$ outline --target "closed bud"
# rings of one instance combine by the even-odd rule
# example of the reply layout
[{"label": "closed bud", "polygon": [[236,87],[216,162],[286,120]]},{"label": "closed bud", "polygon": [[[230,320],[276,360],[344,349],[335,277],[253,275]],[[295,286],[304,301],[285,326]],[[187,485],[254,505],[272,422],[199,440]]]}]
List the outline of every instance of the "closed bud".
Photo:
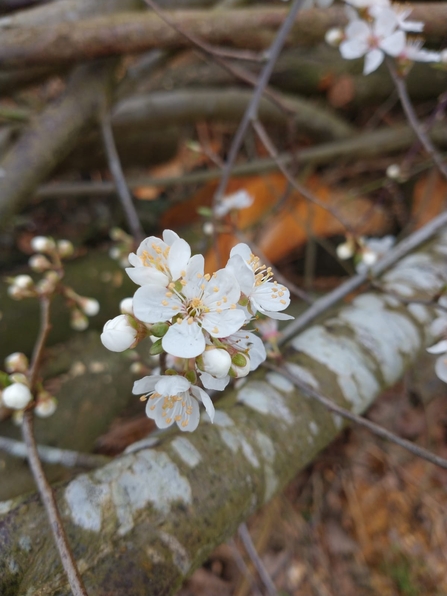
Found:
[{"label": "closed bud", "polygon": [[120,303],[119,307],[122,314],[126,314],[133,315],[133,298],[128,297],[128,298],[123,299]]},{"label": "closed bud", "polygon": [[245,367],[247,363],[248,357],[241,353],[237,353],[232,357],[231,362],[236,366],[241,367]]},{"label": "closed bud", "polygon": [[[248,375],[251,369],[250,368],[251,363],[249,357],[240,353],[233,356],[232,361],[232,365],[229,374],[234,378],[239,378],[244,377]],[[237,364],[243,362],[245,364]]]},{"label": "closed bud", "polygon": [[325,40],[327,44],[333,47],[338,48],[340,44],[345,38],[344,31],[340,28],[331,28],[326,32],[325,36]]},{"label": "closed bud", "polygon": [[230,355],[226,350],[209,346],[201,356],[200,368],[211,375],[216,378],[222,378],[227,375],[231,365],[232,360]]},{"label": "closed bud", "polygon": [[60,257],[61,258],[66,258],[72,256],[74,252],[74,247],[73,245],[70,241],[63,239],[57,242],[57,250]]},{"label": "closed bud", "polygon": [[46,253],[50,253],[54,251],[55,247],[55,243],[53,239],[43,236],[35,236],[31,241],[31,247],[35,252]]},{"label": "closed bud", "polygon": [[28,369],[29,363],[28,359],[24,353],[16,352],[9,355],[5,360],[5,368],[7,372],[12,373],[26,373]]},{"label": "closed bud", "polygon": [[197,374],[192,370],[188,370],[185,375],[185,376],[190,383],[194,385],[198,384],[197,383]]},{"label": "closed bud", "polygon": [[31,257],[28,262],[29,265],[32,270],[39,273],[46,271],[52,267],[51,263],[44,255],[40,254],[36,254]]},{"label": "closed bud", "polygon": [[115,352],[120,352],[130,348],[135,344],[137,337],[137,332],[136,323],[133,318],[129,315],[122,314],[106,322],[101,337],[101,341],[106,348]]},{"label": "closed bud", "polygon": [[70,315],[70,325],[73,329],[78,331],[82,331],[88,328],[88,320],[86,316],[82,311],[77,308],[72,308]]},{"label": "closed bud", "polygon": [[32,279],[29,275],[20,275],[13,278],[13,282],[12,282],[15,287],[21,290],[27,289],[31,289],[34,285],[34,283]]},{"label": "closed bud", "polygon": [[56,398],[46,391],[41,391],[37,397],[37,402],[34,411],[37,416],[41,418],[46,418],[52,416],[55,412],[57,408],[57,402]]},{"label": "closed bud", "polygon": [[4,389],[2,393],[2,399],[3,405],[9,408],[14,409],[23,409],[30,403],[32,399],[32,395],[29,389],[25,384],[19,383],[14,383]]},{"label": "closed bud", "polygon": [[90,298],[82,298],[79,300],[79,304],[82,310],[87,316],[91,317],[97,315],[100,309],[100,304],[96,299]]}]

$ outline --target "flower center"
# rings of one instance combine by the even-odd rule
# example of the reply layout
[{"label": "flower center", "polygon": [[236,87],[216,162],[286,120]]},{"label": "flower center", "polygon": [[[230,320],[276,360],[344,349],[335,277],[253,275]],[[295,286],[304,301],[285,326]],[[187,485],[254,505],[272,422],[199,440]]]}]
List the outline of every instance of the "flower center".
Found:
[{"label": "flower center", "polygon": [[155,254],[151,254],[149,251],[145,250],[141,253],[140,257],[142,261],[144,266],[149,267],[155,268],[160,271],[164,272],[169,273],[169,270],[167,266],[166,261],[168,257],[170,248],[168,245],[164,250],[158,245],[153,242],[151,246]]}]

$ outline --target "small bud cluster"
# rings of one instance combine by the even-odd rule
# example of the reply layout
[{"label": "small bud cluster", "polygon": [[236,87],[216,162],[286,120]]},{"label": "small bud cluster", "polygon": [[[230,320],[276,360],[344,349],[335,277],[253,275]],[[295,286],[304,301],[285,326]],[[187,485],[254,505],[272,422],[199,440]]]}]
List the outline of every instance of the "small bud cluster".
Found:
[{"label": "small bud cluster", "polygon": [[124,268],[129,266],[128,256],[133,246],[133,238],[121,229],[115,226],[110,232],[110,237],[115,244],[110,250],[109,253],[110,258],[118,262],[120,266]]},{"label": "small bud cluster", "polygon": [[33,272],[42,274],[41,279],[36,282],[30,275],[20,275],[6,279],[9,283],[8,293],[14,299],[19,300],[30,297],[40,298],[44,296],[49,297],[57,293],[63,296],[70,310],[70,318],[72,329],[83,330],[88,327],[88,318],[96,315],[99,310],[99,304],[97,300],[81,296],[62,283],[64,272],[62,260],[71,257],[75,251],[71,242],[67,240],[56,241],[50,237],[37,236],[31,240],[31,248],[36,253],[29,258],[29,266]]},{"label": "small bud cluster", "polygon": [[231,380],[244,377],[259,366],[267,357],[262,339],[244,328],[255,318],[289,319],[293,318],[280,312],[289,306],[290,297],[288,289],[274,281],[271,268],[265,266],[251,251],[248,245],[240,244],[233,248],[226,266],[211,275],[204,272],[204,259],[202,255],[191,256],[191,249],[187,242],[170,230],[164,230],[163,239],[148,237],[141,243],[136,253],[131,253],[128,258],[131,266],[126,270],[130,278],[140,286],[133,297],[121,302],[121,314],[105,324],[101,339],[105,347],[113,351],[121,351],[134,347],[148,335],[153,341],[149,355],[164,355],[167,367],[164,375],[147,376],[134,384],[134,394],[144,394],[147,401],[146,413],[162,429],[176,422],[182,431],[194,431],[199,421],[199,402],[202,402],[212,421],[214,409],[211,399],[198,383],[208,390],[223,390]]},{"label": "small bud cluster", "polygon": [[13,411],[13,417],[16,422],[20,422],[23,416],[23,412],[32,404],[36,415],[40,417],[49,417],[55,412],[57,404],[56,398],[39,386],[36,392],[36,397],[34,401],[30,386],[28,381],[29,365],[29,361],[25,354],[16,352],[9,355],[5,360],[5,372],[0,371],[0,405]]},{"label": "small bud cluster", "polygon": [[395,242],[395,236],[389,235],[382,238],[375,238],[355,237],[348,234],[346,242],[337,246],[336,252],[339,259],[346,260],[353,257],[356,269],[358,273],[364,273],[373,265],[384,256],[386,252],[391,249]]}]

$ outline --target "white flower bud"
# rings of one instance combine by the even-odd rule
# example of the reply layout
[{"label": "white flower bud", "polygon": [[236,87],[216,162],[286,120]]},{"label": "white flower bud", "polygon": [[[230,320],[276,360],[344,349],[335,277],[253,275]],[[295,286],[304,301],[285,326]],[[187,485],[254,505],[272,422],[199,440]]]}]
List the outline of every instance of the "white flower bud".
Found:
[{"label": "white flower bud", "polygon": [[24,353],[16,352],[9,355],[5,360],[5,368],[8,373],[16,373],[14,372],[25,373],[28,369],[29,363],[28,359]]},{"label": "white flower bud", "polygon": [[214,233],[214,226],[212,222],[205,222],[203,225],[203,233],[208,236],[212,236]]},{"label": "white flower bud", "polygon": [[51,253],[55,248],[55,243],[53,239],[43,236],[35,236],[31,241],[31,247],[35,252],[46,253]]},{"label": "white flower bud", "polygon": [[100,305],[98,301],[96,299],[90,298],[84,298],[80,300],[80,305],[84,314],[91,317],[97,315],[100,309]]},{"label": "white flower bud", "polygon": [[348,259],[352,257],[354,253],[354,243],[347,241],[337,246],[336,251],[336,253],[339,259],[344,260]]},{"label": "white flower bud", "polygon": [[130,298],[126,298],[121,301],[119,306],[121,314],[128,314],[133,316],[133,299],[129,297]]},{"label": "white flower bud", "polygon": [[35,407],[34,411],[37,416],[41,418],[46,418],[52,416],[55,412],[57,408],[57,402],[56,398],[49,394],[48,392],[44,391],[38,396],[37,403]]},{"label": "white flower bud", "polygon": [[201,356],[203,363],[203,371],[208,373],[216,378],[222,378],[227,375],[231,365],[231,356],[225,349],[215,348],[212,347],[207,349]]},{"label": "white flower bud", "polygon": [[340,44],[343,40],[345,36],[343,30],[340,28],[331,28],[326,32],[325,36],[325,40],[327,44],[333,47],[338,48]]},{"label": "white flower bud", "polygon": [[32,270],[40,273],[49,269],[53,266],[48,259],[44,255],[40,254],[36,254],[31,257],[28,262],[29,265]]},{"label": "white flower bud", "polygon": [[32,395],[28,387],[21,383],[14,383],[4,389],[2,395],[2,401],[5,406],[12,409],[23,409],[29,404],[32,399]]},{"label": "white flower bud", "polygon": [[239,366],[234,364],[234,361],[232,364],[231,368],[231,372],[233,377],[238,378],[244,377],[248,375],[251,369],[251,364],[250,359],[245,353],[244,356],[246,363],[244,366]]},{"label": "white flower bud", "polygon": [[378,254],[377,253],[367,249],[365,249],[361,255],[361,259],[364,264],[368,266],[372,266],[373,265],[377,262],[378,258]]},{"label": "white flower bud", "polygon": [[25,289],[29,289],[33,287],[34,283],[32,279],[29,275],[17,275],[13,280],[13,285],[17,288],[21,290]]},{"label": "white flower bud", "polygon": [[386,176],[391,179],[394,180],[398,180],[401,176],[401,170],[399,165],[395,164],[391,164],[387,169],[386,172]]},{"label": "white flower bud", "polygon": [[135,342],[137,335],[137,330],[130,322],[131,319],[129,315],[122,314],[106,322],[101,337],[101,341],[106,348],[115,352],[120,352],[130,348]]},{"label": "white flower bud", "polygon": [[69,241],[64,239],[57,241],[57,248],[59,255],[61,258],[65,258],[71,256],[74,252],[74,248],[73,244]]},{"label": "white flower bud", "polygon": [[78,331],[82,331],[88,328],[88,320],[84,313],[77,308],[73,308],[71,311],[70,321],[70,325],[73,329]]}]

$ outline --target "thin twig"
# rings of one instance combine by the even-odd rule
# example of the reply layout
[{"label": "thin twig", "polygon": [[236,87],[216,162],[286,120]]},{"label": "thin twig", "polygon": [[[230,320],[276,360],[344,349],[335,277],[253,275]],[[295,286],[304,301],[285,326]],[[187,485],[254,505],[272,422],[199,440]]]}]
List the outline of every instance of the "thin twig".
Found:
[{"label": "thin twig", "polygon": [[[33,411],[30,409],[25,411],[21,428],[23,438],[27,448],[29,465],[41,498],[47,513],[55,542],[72,591],[73,596],[88,596],[68,542],[52,488],[46,479],[42,464],[40,460],[33,429]],[[31,391],[34,392],[45,344],[50,328],[50,297],[44,296],[40,298],[41,308],[41,321],[39,334],[35,345],[28,375]]]},{"label": "thin twig", "polygon": [[[65,467],[79,467],[87,469],[93,469],[106,464],[111,459],[102,455],[96,455],[42,445],[37,445],[38,454],[42,462],[53,464],[59,464]],[[27,458],[27,447],[23,442],[7,437],[0,436],[0,450],[7,453],[12,456],[25,459]]]},{"label": "thin twig", "polygon": [[259,589],[256,582],[254,577],[244,560],[234,540],[230,539],[228,542],[232,550],[233,557],[237,566],[241,572],[245,577],[251,585],[253,592],[256,596],[263,596]]},{"label": "thin twig", "polygon": [[293,384],[307,395],[320,403],[328,410],[348,420],[366,428],[378,436],[402,447],[417,456],[427,461],[444,469],[447,469],[447,460],[409,441],[398,436],[373,422],[339,406],[312,388],[284,367],[279,367],[265,361],[264,366],[269,369],[289,379]]},{"label": "thin twig", "polygon": [[265,128],[259,120],[256,119],[252,121],[252,125],[256,133],[272,158],[276,161],[278,168],[292,187],[300,193],[307,200],[328,212],[345,228],[347,232],[354,233],[351,225],[338,214],[337,210],[322,201],[314,194],[296,180],[284,164],[279,158],[279,154],[269,136]]},{"label": "thin twig", "polygon": [[443,175],[447,180],[447,165],[444,161],[432,142],[430,138],[419,121],[415,112],[409,96],[404,78],[398,74],[394,65],[392,59],[387,59],[387,65],[400,99],[404,111],[408,121],[420,142],[436,164]]},{"label": "thin twig", "polygon": [[245,523],[242,523],[238,529],[238,534],[243,544],[245,549],[257,571],[266,589],[269,596],[278,596],[278,593],[274,584],[267,570],[258,554],[247,527]]},{"label": "thin twig", "polygon": [[298,13],[302,5],[304,0],[294,0],[287,16],[280,27],[270,48],[267,53],[268,60],[261,72],[251,100],[246,110],[232,141],[220,182],[213,198],[213,206],[217,205],[223,198],[227,187],[236,158],[250,123],[256,119],[259,104],[263,95],[277,60]]},{"label": "thin twig", "polygon": [[396,263],[406,255],[428,240],[440,230],[447,225],[447,212],[444,212],[432,220],[422,228],[418,230],[395,246],[395,248],[386,253],[382,259],[368,270],[363,273],[359,273],[323,297],[317,300],[301,315],[283,329],[280,343],[282,344],[313,321],[346,296],[357,289],[371,278],[374,278],[380,275]]},{"label": "thin twig", "polygon": [[115,187],[127,219],[128,225],[136,244],[140,243],[145,236],[139,217],[136,210],[126,181],[117,150],[110,121],[110,114],[104,110],[101,116],[101,129],[103,142],[108,161],[110,171],[113,178]]}]

